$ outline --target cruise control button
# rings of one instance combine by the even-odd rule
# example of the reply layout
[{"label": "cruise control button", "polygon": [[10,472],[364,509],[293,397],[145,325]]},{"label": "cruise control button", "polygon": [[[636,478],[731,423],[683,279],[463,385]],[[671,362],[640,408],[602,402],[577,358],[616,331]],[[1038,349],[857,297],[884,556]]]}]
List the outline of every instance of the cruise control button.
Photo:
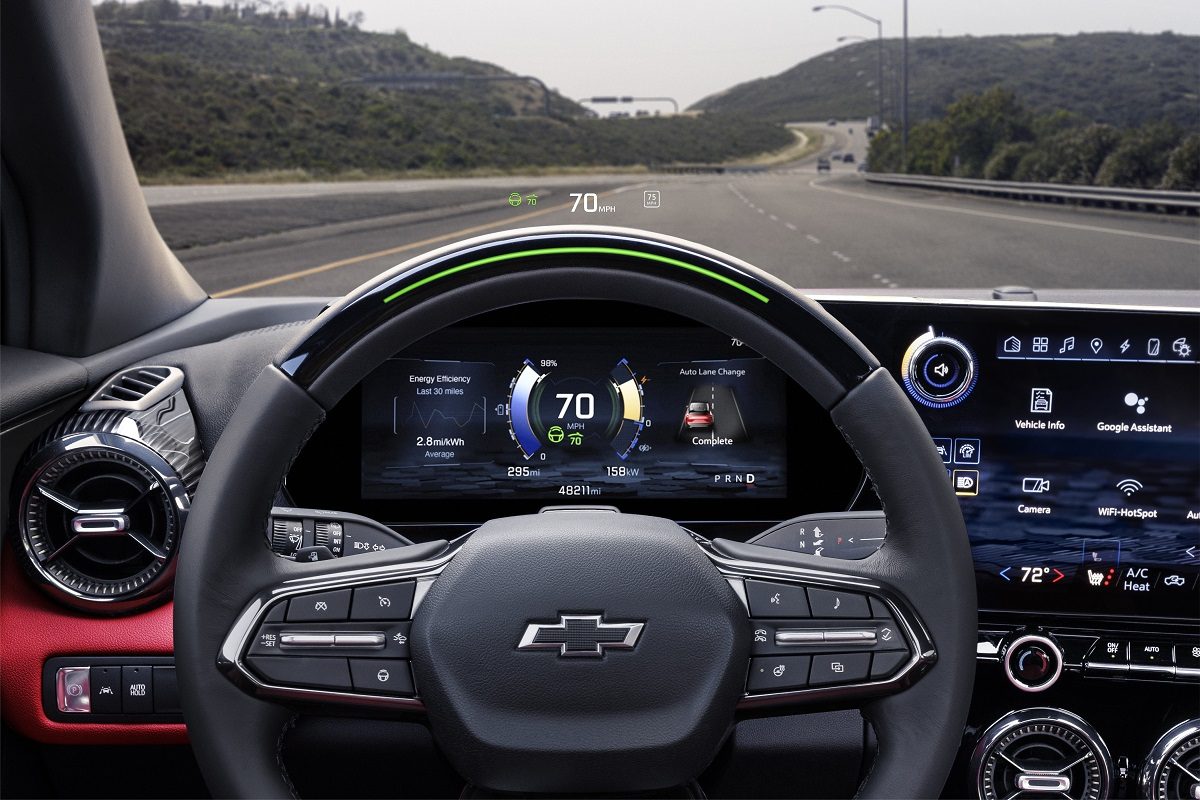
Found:
[{"label": "cruise control button", "polygon": [[247,663],[269,683],[282,686],[290,686],[325,689],[344,690],[352,688],[347,661],[343,658],[303,657],[291,656],[251,656],[246,659]]},{"label": "cruise control button", "polygon": [[353,621],[370,620],[403,620],[410,617],[415,588],[413,580],[398,583],[376,586],[355,588],[351,617]]},{"label": "cruise control button", "polygon": [[818,686],[863,681],[869,676],[871,655],[867,653],[854,653],[850,654],[814,655],[809,681],[810,686]]},{"label": "cruise control button", "polygon": [[753,580],[746,580],[746,592],[752,616],[761,617],[796,618],[810,617],[809,606],[804,587],[787,584]]},{"label": "cruise control button", "polygon": [[747,681],[747,691],[751,693],[769,692],[805,688],[808,684],[808,676],[811,659],[808,655],[751,658]]},{"label": "cruise control button", "polygon": [[890,652],[878,652],[873,655],[870,676],[874,678],[883,678],[888,677],[897,671],[909,658],[909,654],[905,651],[892,651]]},{"label": "cruise control button", "polygon": [[844,618],[858,618],[865,619],[871,617],[871,611],[866,596],[858,594],[836,590],[809,588],[808,593],[813,617]]},{"label": "cruise control button", "polygon": [[350,668],[354,689],[374,694],[403,695],[414,695],[414,687],[408,662],[377,659],[350,659]]},{"label": "cruise control button", "polygon": [[122,714],[121,673],[121,666],[91,666],[90,674],[91,711],[95,714]]},{"label": "cruise control button", "polygon": [[287,622],[315,622],[338,621],[347,619],[350,609],[351,589],[338,590],[294,597],[288,603]]}]

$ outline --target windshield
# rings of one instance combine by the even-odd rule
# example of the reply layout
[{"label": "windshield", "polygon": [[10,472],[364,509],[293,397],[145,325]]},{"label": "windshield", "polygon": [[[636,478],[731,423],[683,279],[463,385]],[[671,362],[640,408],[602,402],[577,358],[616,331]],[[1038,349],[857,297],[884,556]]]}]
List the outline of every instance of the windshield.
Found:
[{"label": "windshield", "polygon": [[253,0],[108,2],[93,7],[122,125],[155,222],[175,254],[212,296],[338,295],[407,258],[468,236],[532,225],[595,224],[641,228],[694,240],[733,254],[802,289],[917,293],[927,287],[1200,289],[1200,86],[1200,18],[1191,2],[1120,3],[1073,0],[987,4],[939,0],[856,0],[850,6],[795,3],[609,2],[600,10],[571,3],[523,0],[502,7],[466,0],[422,4],[361,0],[344,5]]}]

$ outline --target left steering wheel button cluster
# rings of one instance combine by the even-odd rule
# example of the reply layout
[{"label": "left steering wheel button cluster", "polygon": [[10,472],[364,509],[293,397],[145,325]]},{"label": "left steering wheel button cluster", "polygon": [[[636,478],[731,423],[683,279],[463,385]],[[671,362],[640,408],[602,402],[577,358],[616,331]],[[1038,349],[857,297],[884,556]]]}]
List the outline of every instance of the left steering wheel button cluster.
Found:
[{"label": "left steering wheel button cluster", "polygon": [[268,608],[246,650],[245,665],[267,683],[284,688],[318,689],[388,696],[413,696],[414,686],[408,661],[415,582],[403,581],[297,595]]}]

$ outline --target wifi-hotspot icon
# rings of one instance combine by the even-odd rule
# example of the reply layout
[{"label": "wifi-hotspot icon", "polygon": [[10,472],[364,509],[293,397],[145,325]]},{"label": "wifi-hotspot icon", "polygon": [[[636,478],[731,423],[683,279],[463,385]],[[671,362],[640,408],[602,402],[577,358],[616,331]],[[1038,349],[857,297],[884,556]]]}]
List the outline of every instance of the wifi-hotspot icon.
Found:
[{"label": "wifi-hotspot icon", "polygon": [[1124,493],[1127,497],[1132,495],[1143,488],[1143,484],[1138,480],[1130,478],[1127,478],[1120,481],[1115,486]]}]

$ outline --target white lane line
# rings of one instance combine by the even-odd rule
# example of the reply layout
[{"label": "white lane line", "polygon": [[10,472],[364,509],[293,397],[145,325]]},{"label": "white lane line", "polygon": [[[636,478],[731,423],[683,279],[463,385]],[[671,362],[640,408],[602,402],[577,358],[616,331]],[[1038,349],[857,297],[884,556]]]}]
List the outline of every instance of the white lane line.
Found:
[{"label": "white lane line", "polygon": [[848,263],[852,259],[838,251],[832,251],[832,255],[836,258],[843,263]]},{"label": "white lane line", "polygon": [[766,213],[764,209],[762,208],[756,208],[757,212],[760,214],[764,214]]},{"label": "white lane line", "polygon": [[968,215],[1052,227],[1090,232],[1105,233],[1114,235],[1199,246],[1200,240],[1090,225],[1032,218],[1015,215],[973,209],[952,207],[891,198],[874,196],[838,189],[823,185],[817,180],[813,180],[808,183],[810,187],[854,198],[915,208]]},{"label": "white lane line", "polygon": [[769,218],[771,221],[778,222],[779,218],[775,215],[770,213]]},{"label": "white lane line", "polygon": [[793,224],[789,222],[785,224],[785,228],[786,226],[789,230],[796,231],[797,227]]},{"label": "white lane line", "polygon": [[820,239],[810,234],[806,234],[806,239],[811,242],[815,244],[820,244]]}]

